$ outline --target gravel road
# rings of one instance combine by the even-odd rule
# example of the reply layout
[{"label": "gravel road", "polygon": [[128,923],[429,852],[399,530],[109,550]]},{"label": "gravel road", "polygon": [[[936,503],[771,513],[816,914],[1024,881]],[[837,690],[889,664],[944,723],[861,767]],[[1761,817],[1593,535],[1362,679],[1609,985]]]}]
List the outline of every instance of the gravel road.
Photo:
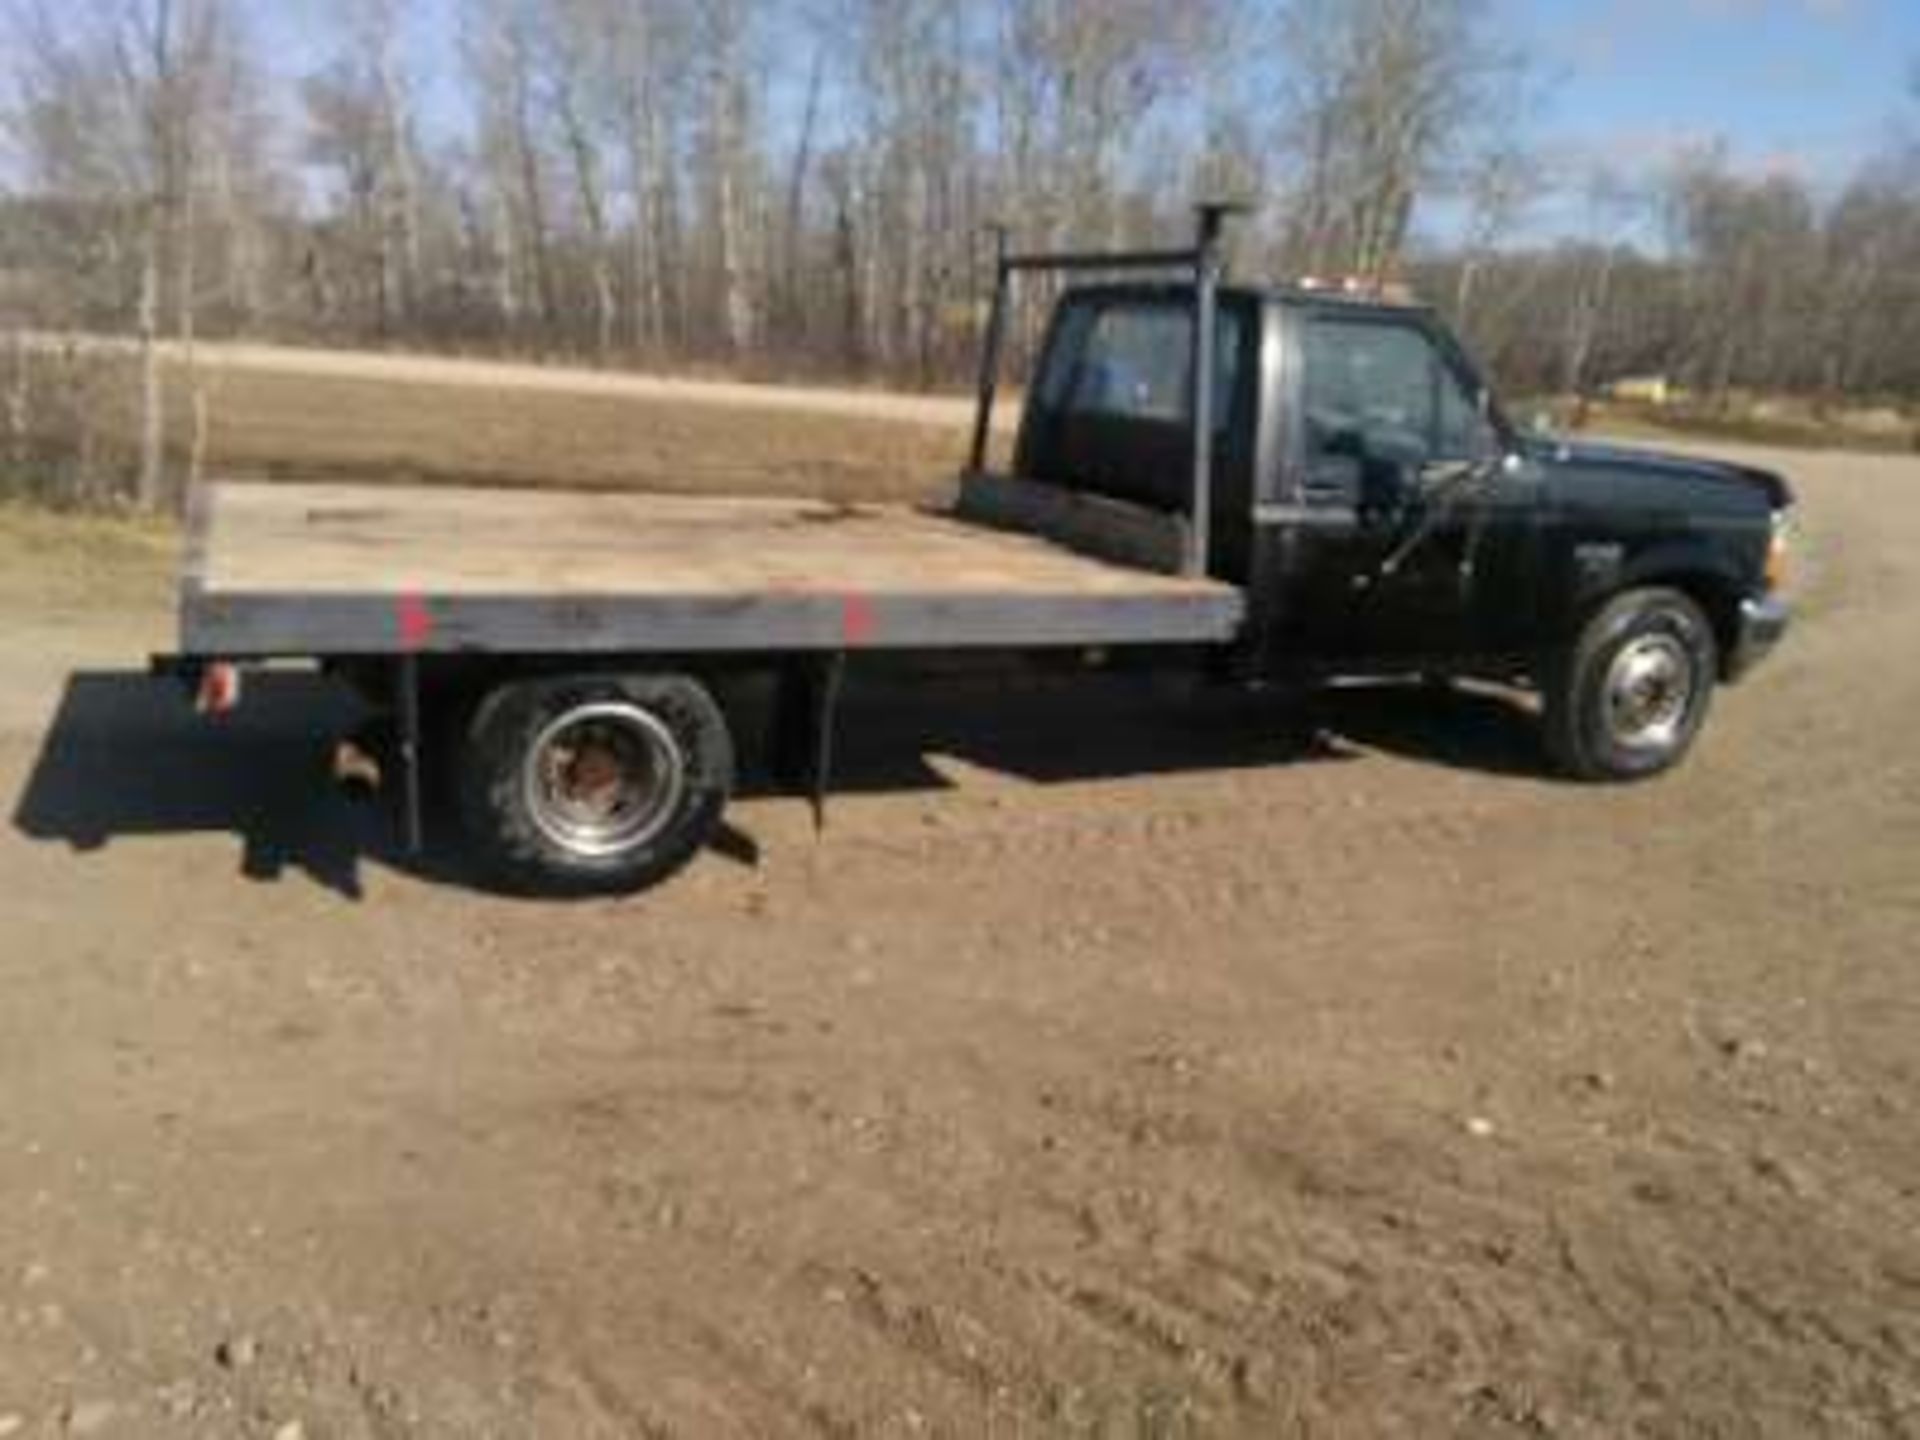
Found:
[{"label": "gravel road", "polygon": [[822,840],[793,800],[749,798],[727,845],[655,897],[570,907],[503,901],[397,861],[379,816],[322,791],[317,760],[329,712],[288,677],[225,727],[205,728],[133,671],[167,631],[162,586],[34,582],[58,546],[11,541],[0,642],[0,897],[0,1434],[255,1437],[754,1435],[1920,1435],[1920,742],[1920,462],[1774,455],[1805,493],[1805,622],[1770,669],[1724,699],[1694,763],[1652,787],[1594,791],[1542,779],[1527,718],[1499,698],[1421,693],[1347,696],[1314,744],[1269,700],[1044,691],[858,698],[843,797]]}]

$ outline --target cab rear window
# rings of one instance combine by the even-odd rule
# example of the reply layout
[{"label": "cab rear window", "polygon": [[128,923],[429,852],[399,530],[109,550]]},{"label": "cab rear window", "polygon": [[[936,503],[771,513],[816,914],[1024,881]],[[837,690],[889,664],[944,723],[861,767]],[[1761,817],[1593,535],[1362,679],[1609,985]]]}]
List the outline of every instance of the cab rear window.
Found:
[{"label": "cab rear window", "polygon": [[[1129,301],[1074,306],[1063,316],[1035,395],[1040,404],[1054,413],[1184,425],[1191,422],[1190,382],[1193,322],[1192,307],[1174,301]],[[1239,313],[1223,308],[1217,317],[1216,396],[1236,395],[1241,351]],[[1215,406],[1215,429],[1227,427],[1231,406],[1221,403]]]}]

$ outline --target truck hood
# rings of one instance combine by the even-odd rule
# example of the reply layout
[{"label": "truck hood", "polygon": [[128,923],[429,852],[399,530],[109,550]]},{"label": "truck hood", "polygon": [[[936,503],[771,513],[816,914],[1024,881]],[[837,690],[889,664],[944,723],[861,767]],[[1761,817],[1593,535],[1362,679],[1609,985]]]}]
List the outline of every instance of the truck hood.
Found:
[{"label": "truck hood", "polygon": [[1683,483],[1723,485],[1763,495],[1772,509],[1785,509],[1794,503],[1793,491],[1783,477],[1767,470],[1727,462],[1637,448],[1591,443],[1575,443],[1551,438],[1529,441],[1529,456],[1544,467],[1572,475],[1594,475],[1603,473],[1629,480],[1655,482],[1666,480]]}]

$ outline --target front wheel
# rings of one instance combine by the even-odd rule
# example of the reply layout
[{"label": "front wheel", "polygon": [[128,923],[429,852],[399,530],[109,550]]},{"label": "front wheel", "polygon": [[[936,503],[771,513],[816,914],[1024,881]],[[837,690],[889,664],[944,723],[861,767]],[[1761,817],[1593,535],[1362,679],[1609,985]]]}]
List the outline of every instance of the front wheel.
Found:
[{"label": "front wheel", "polygon": [[1568,653],[1549,669],[1544,682],[1545,739],[1556,763],[1572,777],[1595,781],[1627,781],[1648,778],[1671,769],[1685,757],[1706,720],[1718,671],[1717,647],[1710,623],[1694,600],[1674,589],[1650,588],[1626,592],[1608,603],[1589,621]]},{"label": "front wheel", "polygon": [[695,858],[717,828],[735,777],[733,749],[725,718],[707,690],[690,677],[584,675],[508,683],[481,700],[466,730],[458,781],[460,809],[468,837],[497,879],[509,889],[533,893],[588,895],[637,891],[665,880]]}]

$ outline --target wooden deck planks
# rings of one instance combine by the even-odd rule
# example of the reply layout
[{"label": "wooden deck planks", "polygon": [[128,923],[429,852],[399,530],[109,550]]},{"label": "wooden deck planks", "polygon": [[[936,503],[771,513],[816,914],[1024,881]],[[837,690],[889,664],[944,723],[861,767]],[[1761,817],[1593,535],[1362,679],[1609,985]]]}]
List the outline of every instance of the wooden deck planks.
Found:
[{"label": "wooden deck planks", "polygon": [[205,594],[635,596],[687,597],[857,593],[929,596],[1191,596],[1227,588],[1108,563],[1036,537],[982,527],[897,506],[842,507],[811,500],[309,484],[220,484],[208,491],[200,581]]}]

